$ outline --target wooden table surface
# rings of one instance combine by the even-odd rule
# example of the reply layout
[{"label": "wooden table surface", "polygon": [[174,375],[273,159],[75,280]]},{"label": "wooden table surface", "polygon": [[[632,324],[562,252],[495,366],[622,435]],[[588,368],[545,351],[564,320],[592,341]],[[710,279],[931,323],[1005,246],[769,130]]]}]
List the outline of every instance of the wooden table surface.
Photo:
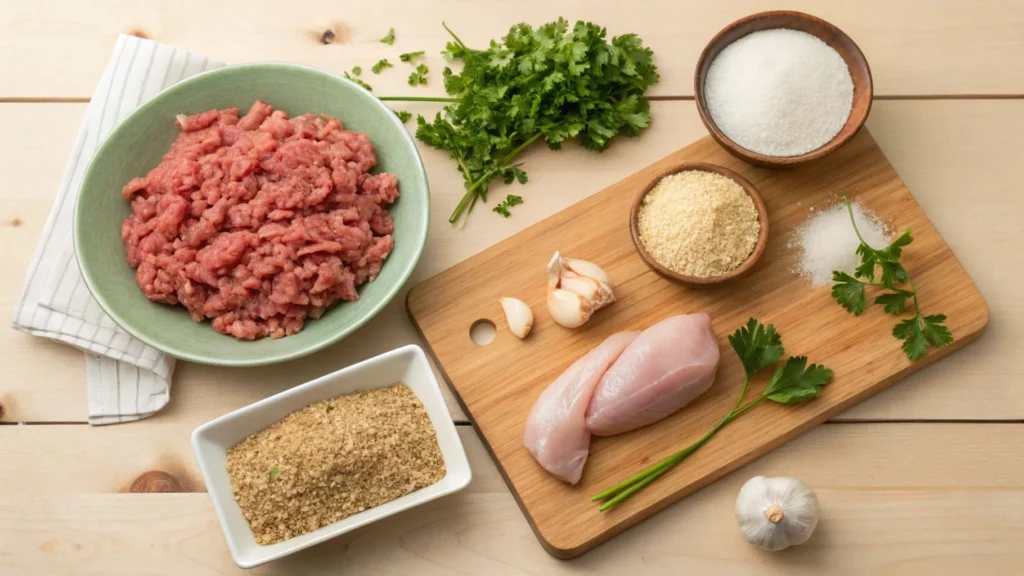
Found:
[{"label": "wooden table surface", "polygon": [[[877,99],[867,126],[991,305],[991,324],[981,340],[679,503],[589,554],[570,562],[554,560],[542,550],[471,427],[459,426],[475,473],[471,487],[460,493],[261,568],[257,574],[807,574],[1020,574],[1024,556],[1024,306],[1018,294],[1024,278],[1023,188],[1013,172],[1024,157],[1024,8],[1020,0],[868,0],[824,3],[798,0],[784,6],[814,13],[843,28],[865,51],[874,72]],[[439,93],[444,19],[469,45],[481,45],[520,20],[538,24],[561,16],[605,24],[611,33],[637,32],[654,50],[661,73],[651,128],[640,139],[618,142],[600,156],[571,146],[557,154],[538,147],[525,154],[531,183],[515,190],[527,201],[505,220],[480,208],[461,231],[445,221],[463,189],[458,174],[443,153],[422,148],[434,194],[431,236],[412,283],[426,278],[705,135],[692,102],[692,70],[701,47],[717,30],[738,17],[775,6],[767,1],[640,0],[627,3],[598,0],[487,2],[476,0],[359,3],[337,0],[128,1],[0,0],[0,216],[0,309],[12,311],[88,101],[119,32],[131,32],[230,62],[280,60],[315,65],[339,72],[405,51],[428,50],[432,84],[414,94]],[[87,424],[82,352],[9,330],[0,330],[0,574],[236,574],[189,447],[190,432],[200,423],[281,390],[405,343],[418,343],[400,297],[367,326],[341,343],[303,360],[251,371],[179,363],[169,406],[155,417],[136,423],[94,428]],[[798,476],[818,491],[823,519],[808,545],[777,554],[760,553],[741,541],[732,513],[736,491],[747,478],[757,474]],[[131,483],[150,470],[169,473],[181,483],[183,494],[129,494]],[[412,94],[398,70],[373,78],[378,93]],[[376,42],[391,26],[398,32],[394,48]],[[463,425],[467,418],[451,400],[452,416]],[[409,106],[410,110],[433,114],[435,105]],[[320,42],[326,30],[334,31],[334,43]]]}]

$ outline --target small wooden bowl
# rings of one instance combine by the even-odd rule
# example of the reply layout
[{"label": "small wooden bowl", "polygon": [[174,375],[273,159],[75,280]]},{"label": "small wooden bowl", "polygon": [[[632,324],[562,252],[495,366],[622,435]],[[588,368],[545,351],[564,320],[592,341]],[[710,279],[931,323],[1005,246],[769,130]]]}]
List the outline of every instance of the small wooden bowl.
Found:
[{"label": "small wooden bowl", "polygon": [[[733,22],[717,34],[704,49],[697,62],[694,81],[695,98],[700,117],[714,139],[732,155],[756,166],[775,168],[791,167],[818,159],[838,149],[853,137],[863,125],[870,111],[873,95],[873,84],[869,65],[862,52],[852,39],[834,25],[808,14],[792,11],[769,11],[752,15]],[[714,60],[725,47],[744,36],[757,31],[781,28],[802,31],[817,37],[837,51],[847,64],[854,86],[852,109],[845,125],[833,139],[821,147],[803,155],[787,157],[763,155],[744,148],[727,137],[716,125],[707,107],[704,90],[707,71]]]},{"label": "small wooden bowl", "polygon": [[[650,181],[637,196],[632,206],[630,216],[630,230],[633,243],[643,262],[654,271],[663,277],[688,286],[697,287],[727,282],[743,275],[754,266],[765,250],[768,238],[769,226],[768,214],[763,198],[750,182],[737,173],[722,166],[706,163],[684,163],[665,170]],[[647,252],[640,238],[638,227],[638,216],[643,200],[663,177],[684,171],[702,171],[716,173],[727,177],[738,183],[751,198],[758,213],[760,228],[758,239],[752,252],[744,263],[724,275],[711,277],[698,277],[681,274],[671,270],[655,261],[653,257]]]}]

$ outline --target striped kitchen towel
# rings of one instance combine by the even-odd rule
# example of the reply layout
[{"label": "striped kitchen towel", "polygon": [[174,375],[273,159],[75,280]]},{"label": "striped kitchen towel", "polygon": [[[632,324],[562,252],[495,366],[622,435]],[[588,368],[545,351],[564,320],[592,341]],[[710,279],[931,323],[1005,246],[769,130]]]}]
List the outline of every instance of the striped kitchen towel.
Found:
[{"label": "striped kitchen towel", "polygon": [[121,35],[85,114],[55,201],[27,274],[22,296],[15,309],[12,325],[15,329],[69,344],[85,351],[89,423],[96,425],[132,421],[152,415],[168,403],[174,359],[132,337],[113,322],[90,295],[82,279],[74,252],[72,237],[72,214],[83,176],[93,154],[114,127],[135,109],[164,89],[198,73],[224,66],[203,56],[131,36]]}]

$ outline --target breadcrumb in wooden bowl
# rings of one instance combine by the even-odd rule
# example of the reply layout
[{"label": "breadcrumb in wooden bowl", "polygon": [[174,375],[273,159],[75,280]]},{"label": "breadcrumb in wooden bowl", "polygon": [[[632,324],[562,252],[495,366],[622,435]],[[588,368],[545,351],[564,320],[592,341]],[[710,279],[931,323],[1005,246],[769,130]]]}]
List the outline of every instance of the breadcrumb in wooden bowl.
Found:
[{"label": "breadcrumb in wooden bowl", "polygon": [[719,165],[704,163],[684,163],[665,170],[643,187],[633,203],[630,215],[630,228],[632,240],[643,262],[655,272],[668,279],[689,286],[698,287],[727,282],[746,274],[761,257],[767,244],[769,227],[767,210],[763,198],[750,182],[735,172]]}]

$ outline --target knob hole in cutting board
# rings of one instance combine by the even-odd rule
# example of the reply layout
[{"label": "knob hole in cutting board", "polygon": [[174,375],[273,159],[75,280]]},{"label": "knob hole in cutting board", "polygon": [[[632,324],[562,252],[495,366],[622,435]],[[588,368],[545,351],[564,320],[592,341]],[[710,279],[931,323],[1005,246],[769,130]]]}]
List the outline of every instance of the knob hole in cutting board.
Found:
[{"label": "knob hole in cutting board", "polygon": [[471,340],[477,345],[482,346],[489,344],[493,341],[496,335],[496,326],[494,322],[486,319],[481,319],[472,324],[469,332]]}]

